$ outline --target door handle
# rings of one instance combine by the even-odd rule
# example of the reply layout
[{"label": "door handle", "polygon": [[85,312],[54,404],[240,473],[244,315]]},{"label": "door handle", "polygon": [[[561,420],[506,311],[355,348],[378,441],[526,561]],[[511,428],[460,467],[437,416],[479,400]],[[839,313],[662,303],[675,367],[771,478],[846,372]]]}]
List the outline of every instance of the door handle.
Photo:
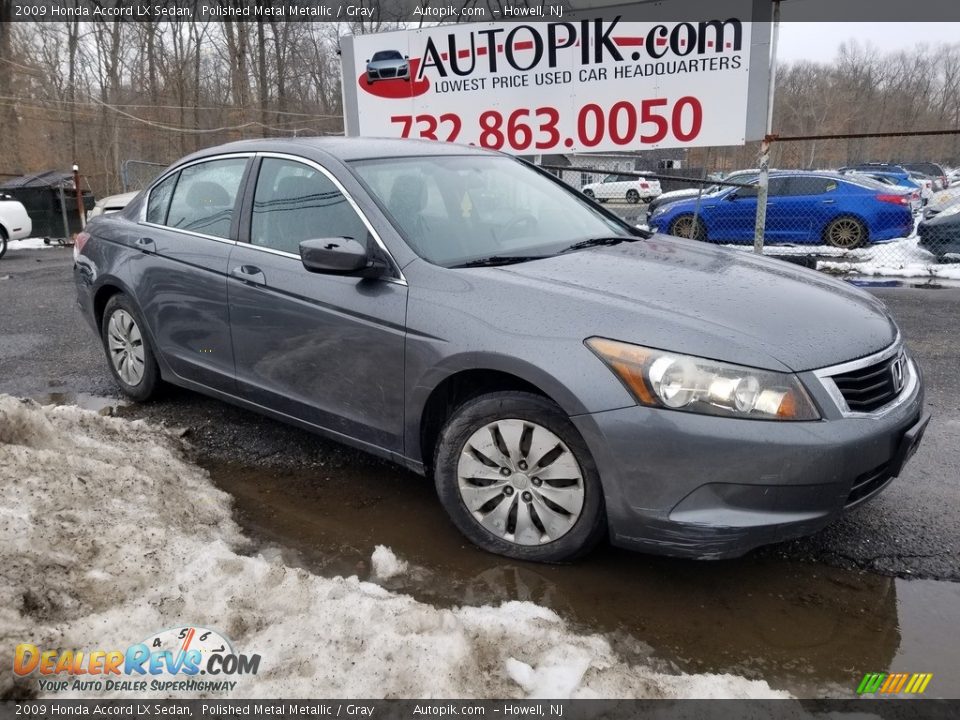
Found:
[{"label": "door handle", "polygon": [[822,204],[834,204],[836,200],[830,199],[826,200],[824,200],[823,199]]},{"label": "door handle", "polygon": [[231,275],[245,283],[252,285],[265,285],[265,276],[263,272],[259,267],[251,265],[242,265],[234,268],[231,272]]},{"label": "door handle", "polygon": [[141,251],[145,252],[156,252],[156,246],[155,242],[152,238],[146,237],[141,237],[136,240],[135,244]]}]

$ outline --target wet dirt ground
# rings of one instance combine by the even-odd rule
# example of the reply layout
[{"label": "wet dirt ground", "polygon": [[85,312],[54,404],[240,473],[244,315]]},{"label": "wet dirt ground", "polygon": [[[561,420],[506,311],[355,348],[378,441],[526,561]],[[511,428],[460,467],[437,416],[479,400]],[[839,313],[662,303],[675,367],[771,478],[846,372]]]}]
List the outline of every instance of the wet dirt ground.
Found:
[{"label": "wet dirt ground", "polygon": [[480,605],[523,599],[552,608],[583,631],[606,634],[622,654],[672,671],[730,673],[763,680],[803,698],[851,696],[865,672],[936,672],[927,693],[939,697],[960,697],[960,669],[957,665],[957,630],[960,626],[960,584],[925,580],[905,581],[866,572],[755,558],[714,564],[658,558],[606,548],[573,565],[549,566],[521,563],[487,554],[466,543],[442,513],[430,481],[390,466],[352,468],[348,465],[311,471],[270,469],[203,461],[215,483],[235,497],[236,517],[247,533],[291,563],[325,575],[370,576],[369,556],[377,544],[385,544],[411,566],[408,572],[381,584],[435,605]]}]

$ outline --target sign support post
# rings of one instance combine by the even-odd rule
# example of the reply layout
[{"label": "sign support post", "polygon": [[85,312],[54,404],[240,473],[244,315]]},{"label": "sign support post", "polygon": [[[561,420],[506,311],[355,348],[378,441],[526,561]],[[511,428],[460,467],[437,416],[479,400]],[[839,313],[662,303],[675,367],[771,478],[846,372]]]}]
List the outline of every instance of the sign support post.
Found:
[{"label": "sign support post", "polygon": [[774,2],[773,17],[773,32],[771,42],[771,50],[769,81],[767,99],[768,106],[767,111],[766,132],[762,142],[759,163],[760,174],[758,183],[757,210],[755,219],[754,250],[755,254],[763,254],[763,250],[769,182],[769,155],[772,138],[772,126],[776,73],[776,56],[779,31],[780,11],[780,1]]}]

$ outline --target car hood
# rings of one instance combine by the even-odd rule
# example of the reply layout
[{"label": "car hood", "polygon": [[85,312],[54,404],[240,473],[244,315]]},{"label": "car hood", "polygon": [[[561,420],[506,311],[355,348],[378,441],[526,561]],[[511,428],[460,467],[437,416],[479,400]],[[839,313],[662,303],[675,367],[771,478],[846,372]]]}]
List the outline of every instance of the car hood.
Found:
[{"label": "car hood", "polygon": [[895,341],[899,331],[882,303],[868,294],[844,283],[775,259],[753,257],[741,251],[714,248],[700,243],[659,235],[651,239],[560,255],[552,258],[480,271],[499,276],[500,282],[539,292],[537,301],[501,287],[488,288],[489,292],[512,294],[518,303],[544,308],[537,321],[538,327],[569,325],[563,329],[582,339],[595,335],[720,360],[769,369],[803,371],[841,363],[879,351]]},{"label": "car hood", "polygon": [[924,220],[919,224],[925,227],[942,227],[956,225],[960,225],[960,213],[945,213],[945,211],[939,211]]},{"label": "car hood", "polygon": [[686,189],[676,190],[663,193],[658,197],[661,199],[685,198],[697,195],[697,189]]},{"label": "car hood", "polygon": [[389,59],[385,60],[373,61],[367,63],[367,68],[378,69],[383,69],[399,67],[405,65],[407,61],[403,59]]}]

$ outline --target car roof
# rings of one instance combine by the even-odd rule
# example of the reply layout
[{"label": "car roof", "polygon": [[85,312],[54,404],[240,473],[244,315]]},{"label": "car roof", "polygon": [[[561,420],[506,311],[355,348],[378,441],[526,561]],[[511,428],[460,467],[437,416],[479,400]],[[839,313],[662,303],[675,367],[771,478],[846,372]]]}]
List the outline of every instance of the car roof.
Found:
[{"label": "car roof", "polygon": [[205,149],[186,158],[191,160],[214,155],[237,152],[281,152],[306,156],[322,154],[344,161],[384,158],[455,155],[494,155],[498,153],[471,146],[426,140],[366,137],[352,137],[330,136],[246,140],[233,142]]}]

